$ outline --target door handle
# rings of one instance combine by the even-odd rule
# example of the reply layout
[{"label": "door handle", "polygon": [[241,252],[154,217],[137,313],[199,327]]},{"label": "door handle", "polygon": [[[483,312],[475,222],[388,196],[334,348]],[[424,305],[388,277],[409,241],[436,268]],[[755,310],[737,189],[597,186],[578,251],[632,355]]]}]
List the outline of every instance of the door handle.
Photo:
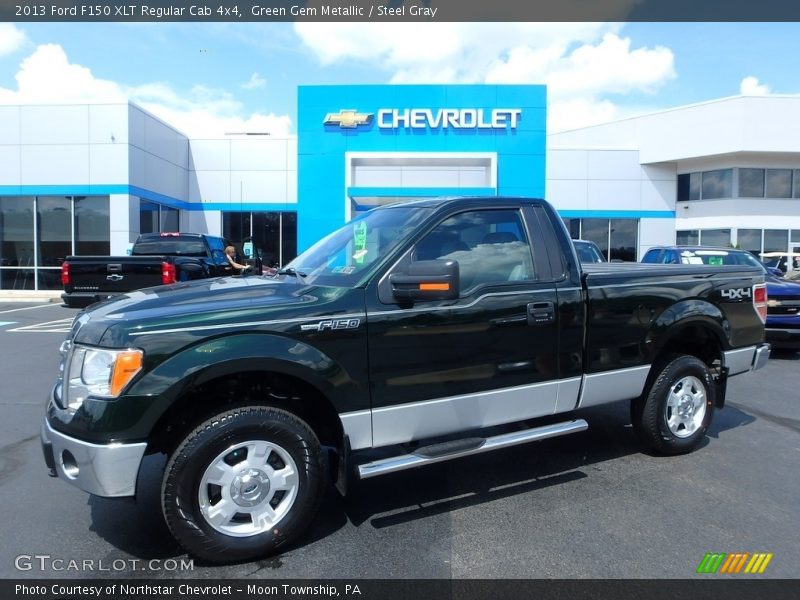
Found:
[{"label": "door handle", "polygon": [[548,301],[544,301],[542,302],[535,302],[527,304],[527,319],[528,325],[542,325],[552,323],[555,321],[555,309],[554,302]]}]

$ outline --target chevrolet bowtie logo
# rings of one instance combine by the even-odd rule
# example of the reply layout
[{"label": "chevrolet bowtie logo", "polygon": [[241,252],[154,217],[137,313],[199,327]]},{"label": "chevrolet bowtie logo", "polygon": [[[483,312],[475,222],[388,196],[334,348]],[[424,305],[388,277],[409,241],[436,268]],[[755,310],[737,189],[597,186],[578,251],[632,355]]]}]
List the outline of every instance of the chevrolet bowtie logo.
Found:
[{"label": "chevrolet bowtie logo", "polygon": [[324,125],[337,125],[341,128],[356,128],[360,125],[367,125],[371,124],[374,115],[371,113],[360,113],[353,109],[342,109],[337,113],[328,113],[323,122]]}]

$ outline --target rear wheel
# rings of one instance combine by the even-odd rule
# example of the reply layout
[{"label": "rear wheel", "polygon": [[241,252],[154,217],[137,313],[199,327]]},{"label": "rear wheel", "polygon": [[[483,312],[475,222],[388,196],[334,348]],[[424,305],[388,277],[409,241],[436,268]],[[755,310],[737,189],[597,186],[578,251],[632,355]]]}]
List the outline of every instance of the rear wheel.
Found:
[{"label": "rear wheel", "polygon": [[692,356],[681,355],[671,357],[661,364],[658,374],[649,387],[632,405],[632,422],[640,438],[657,452],[670,455],[690,452],[700,444],[707,431],[712,419],[715,401],[715,388],[712,375],[706,364]]},{"label": "rear wheel", "polygon": [[174,452],[167,464],[162,485],[162,507],[166,521],[175,538],[193,555],[215,563],[250,560],[273,552],[301,534],[311,522],[322,495],[324,479],[323,459],[318,439],[306,423],[291,413],[271,407],[250,406],[231,410],[212,417],[189,434]]}]

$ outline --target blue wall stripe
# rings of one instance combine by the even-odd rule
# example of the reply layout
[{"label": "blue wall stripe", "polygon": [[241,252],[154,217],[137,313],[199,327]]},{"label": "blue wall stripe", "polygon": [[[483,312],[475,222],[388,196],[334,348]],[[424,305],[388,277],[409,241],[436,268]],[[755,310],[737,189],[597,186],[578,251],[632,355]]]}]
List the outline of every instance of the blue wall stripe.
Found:
[{"label": "blue wall stripe", "polygon": [[211,210],[217,210],[225,212],[254,211],[269,211],[276,212],[297,211],[297,205],[294,203],[278,203],[258,202],[232,203],[220,202],[206,202],[202,203],[191,203],[187,204],[188,210],[194,211]]},{"label": "blue wall stripe", "polygon": [[566,218],[648,218],[671,219],[676,217],[676,211],[618,210],[558,210],[559,215]]},{"label": "blue wall stripe", "polygon": [[497,193],[496,188],[490,187],[472,187],[468,188],[450,187],[348,187],[347,194],[352,197],[415,197],[420,196],[427,197],[450,196],[493,196]]},{"label": "blue wall stripe", "polygon": [[93,184],[91,185],[25,185],[21,186],[7,185],[0,186],[0,196],[31,196],[58,195],[62,196],[120,194],[132,195],[178,209],[192,211],[214,210],[227,211],[297,211],[296,203],[274,202],[208,202],[196,203],[188,202],[136,186],[124,184]]},{"label": "blue wall stripe", "polygon": [[13,195],[88,195],[111,194],[128,194],[130,186],[126,184],[87,184],[85,185],[4,185],[0,186],[0,195],[6,196]]}]

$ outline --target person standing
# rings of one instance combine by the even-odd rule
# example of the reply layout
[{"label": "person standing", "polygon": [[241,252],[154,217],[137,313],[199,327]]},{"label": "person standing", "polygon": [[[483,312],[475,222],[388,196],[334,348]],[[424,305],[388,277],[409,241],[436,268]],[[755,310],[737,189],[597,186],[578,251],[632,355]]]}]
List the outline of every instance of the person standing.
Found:
[{"label": "person standing", "polygon": [[240,273],[244,273],[245,271],[249,269],[249,266],[238,263],[235,259],[236,251],[234,246],[230,245],[225,248],[225,254],[229,264],[232,268],[237,269]]}]

